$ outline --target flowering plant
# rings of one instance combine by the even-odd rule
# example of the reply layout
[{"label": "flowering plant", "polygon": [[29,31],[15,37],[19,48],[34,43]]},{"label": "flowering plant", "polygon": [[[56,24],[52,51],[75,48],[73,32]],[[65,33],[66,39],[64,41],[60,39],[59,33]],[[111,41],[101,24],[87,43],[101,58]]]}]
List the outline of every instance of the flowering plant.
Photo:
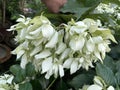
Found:
[{"label": "flowering plant", "polygon": [[[66,18],[65,14],[60,16],[63,18],[63,22],[59,24],[54,23],[51,19],[53,18],[43,14],[39,15],[33,18],[29,18],[22,15],[17,20],[17,24],[11,26],[8,31],[18,32],[14,40],[19,44],[11,53],[16,55],[16,59],[20,62],[19,65],[15,65],[11,66],[10,70],[14,76],[13,83],[17,84],[20,90],[38,90],[38,86],[42,90],[56,89],[57,90],[66,90],[70,89],[81,90],[94,90],[92,89],[101,90],[103,89],[108,90],[114,90],[114,88],[119,88],[119,76],[120,74],[118,69],[119,65],[115,62],[106,54],[110,52],[111,48],[110,46],[111,42],[118,43],[113,35],[113,30],[118,27],[118,19],[114,20],[114,27],[111,27],[112,24],[106,21],[104,23],[103,16],[99,15],[95,18],[90,17],[98,13],[104,13],[103,11],[101,12],[101,3],[99,7],[99,2],[103,2],[100,0],[96,1],[94,6],[91,2],[88,5],[89,0],[85,0],[85,2],[80,1],[80,3],[76,0],[71,0],[60,10],[64,13],[68,12],[74,15],[67,15],[71,19],[67,20],[64,18]],[[75,10],[77,7],[77,12],[71,10],[67,7],[71,5],[72,2],[75,6]],[[108,13],[108,16],[112,16],[112,14],[107,12],[106,11],[107,8],[111,8],[106,6],[105,8],[105,12]],[[87,13],[88,13],[89,11],[89,16],[82,16]],[[84,11],[80,13],[79,9]],[[56,18],[60,18],[59,16],[55,16]],[[94,79],[94,85],[93,82],[93,77]],[[100,16],[102,18],[97,18]],[[116,11],[117,13],[117,8]],[[79,89],[82,88],[84,89]]]}]

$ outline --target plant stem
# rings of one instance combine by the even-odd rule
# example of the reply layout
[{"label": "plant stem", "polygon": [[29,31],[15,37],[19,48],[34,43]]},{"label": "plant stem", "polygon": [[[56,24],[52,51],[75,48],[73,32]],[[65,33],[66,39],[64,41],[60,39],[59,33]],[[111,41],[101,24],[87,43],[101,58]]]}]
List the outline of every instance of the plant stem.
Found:
[{"label": "plant stem", "polygon": [[55,78],[46,89],[47,90],[49,90],[52,85],[53,85],[57,78]]}]

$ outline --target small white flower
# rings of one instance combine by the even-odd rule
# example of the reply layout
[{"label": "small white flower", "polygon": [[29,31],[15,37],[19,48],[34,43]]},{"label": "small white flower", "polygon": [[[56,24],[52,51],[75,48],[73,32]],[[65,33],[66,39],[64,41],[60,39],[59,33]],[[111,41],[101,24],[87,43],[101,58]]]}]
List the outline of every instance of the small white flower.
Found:
[{"label": "small white flower", "polygon": [[51,35],[52,37],[55,31],[54,28],[50,25],[49,24],[45,24],[44,26],[44,24],[41,26],[42,32],[43,37],[45,37],[49,39],[50,37],[51,39]]},{"label": "small white flower", "polygon": [[83,23],[85,22],[80,21],[75,23],[76,26],[71,26],[70,31],[71,34],[74,33],[72,34],[77,33],[79,34],[82,33],[87,30],[88,27]]},{"label": "small white flower", "polygon": [[91,37],[87,42],[86,45],[88,51],[93,52],[95,47],[95,44],[93,40],[92,39]]},{"label": "small white flower", "polygon": [[31,51],[30,56],[33,56],[38,53],[42,50],[42,46],[37,46],[39,47],[36,47]]},{"label": "small white flower", "polygon": [[38,59],[46,58],[51,55],[51,52],[49,50],[45,50],[39,53],[40,54],[35,55],[35,58]]},{"label": "small white flower", "polygon": [[35,30],[31,32],[29,32],[29,34],[34,35],[39,34],[41,31],[42,30],[40,26],[39,28],[38,28]]},{"label": "small white flower", "polygon": [[54,48],[58,41],[58,32],[55,32],[55,33],[48,43],[44,46],[47,48]]},{"label": "small white flower", "polygon": [[64,72],[63,67],[62,65],[59,65],[59,73],[60,77],[63,77],[64,76]]},{"label": "small white flower", "polygon": [[21,66],[24,70],[25,68],[25,67],[28,62],[27,56],[28,55],[24,54],[21,59],[20,67]]},{"label": "small white flower", "polygon": [[82,49],[85,43],[85,41],[84,37],[80,36],[76,36],[74,37],[70,40],[69,45],[70,46],[72,50],[77,51]]},{"label": "small white flower", "polygon": [[52,57],[49,57],[45,59],[42,63],[42,72],[40,73],[45,73],[46,72],[50,69],[53,69],[51,68],[53,64],[52,61]]},{"label": "small white flower", "polygon": [[66,48],[67,47],[65,43],[61,42],[60,43],[55,53],[57,54],[61,54]]},{"label": "small white flower", "polygon": [[18,59],[26,52],[24,50],[20,50],[17,54],[17,59]]},{"label": "small white flower", "polygon": [[62,54],[61,53],[60,60],[62,60],[68,57],[68,56],[70,52],[70,48],[66,48]]},{"label": "small white flower", "polygon": [[71,74],[75,73],[78,69],[78,61],[74,60],[76,61],[73,60],[73,61],[70,68],[70,74]]},{"label": "small white flower", "polygon": [[52,68],[53,69],[54,77],[57,78],[58,76],[58,72],[59,68],[57,64],[55,63]]},{"label": "small white flower", "polygon": [[73,61],[73,58],[69,58],[67,59],[66,59],[63,65],[63,67],[69,69]]}]

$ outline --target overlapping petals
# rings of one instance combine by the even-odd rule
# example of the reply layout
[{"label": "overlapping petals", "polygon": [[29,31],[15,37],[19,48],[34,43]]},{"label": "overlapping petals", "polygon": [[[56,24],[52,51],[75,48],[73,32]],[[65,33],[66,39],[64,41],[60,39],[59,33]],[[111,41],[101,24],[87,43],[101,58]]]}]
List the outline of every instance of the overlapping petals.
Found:
[{"label": "overlapping petals", "polygon": [[92,64],[98,60],[103,61],[105,57],[106,53],[110,51],[109,45],[111,41],[116,42],[116,41],[110,31],[111,30],[102,27],[101,23],[92,19],[87,18],[82,21],[75,22],[74,20],[69,21],[68,24],[64,24],[64,29],[60,29],[62,28],[56,30],[55,28],[47,18],[41,15],[36,17],[32,19],[27,19],[24,17],[18,19],[18,24],[11,26],[10,30],[17,31],[17,35],[15,39],[19,44],[18,46],[12,53],[17,55],[17,59],[21,59],[21,67],[24,68],[28,62],[32,62],[35,67],[36,71],[41,72],[41,74],[45,74],[45,79],[49,79],[53,74],[56,79],[58,76],[63,77],[64,75],[64,70],[66,69],[70,69],[70,73],[72,74],[74,73],[81,68],[81,67],[86,69],[87,71],[90,67],[94,67]]}]

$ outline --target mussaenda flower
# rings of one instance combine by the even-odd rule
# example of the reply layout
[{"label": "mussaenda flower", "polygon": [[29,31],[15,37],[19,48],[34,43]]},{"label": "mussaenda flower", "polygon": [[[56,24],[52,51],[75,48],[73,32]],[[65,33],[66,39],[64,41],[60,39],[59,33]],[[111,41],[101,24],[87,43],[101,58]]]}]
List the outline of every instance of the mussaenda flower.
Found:
[{"label": "mussaenda flower", "polygon": [[[74,22],[76,21],[72,20],[67,23],[69,24],[64,24],[64,25],[61,30],[60,26],[57,30],[56,30],[48,19],[42,15],[36,17],[32,19],[27,19],[23,17],[23,19],[18,19],[19,23],[12,27],[11,28],[10,30],[16,30],[18,34],[15,38],[15,40],[19,43],[18,47],[14,50],[13,49],[12,53],[17,55],[17,59],[21,60],[20,66],[24,69],[25,69],[26,65],[28,62],[32,62],[35,67],[36,72],[40,72],[41,74],[45,74],[45,78],[48,79],[53,75],[55,78],[64,76],[65,69],[70,69],[70,74],[74,73],[81,68],[87,69],[88,71],[89,67],[94,67],[92,63],[98,61],[98,60],[102,62],[106,56],[106,52],[107,52],[111,51],[109,47],[110,41],[116,42],[116,41],[112,34],[110,30],[105,28],[102,28],[102,25],[100,21],[99,22],[92,19],[87,18],[81,21]],[[25,21],[26,22],[28,23],[26,25]]]}]

